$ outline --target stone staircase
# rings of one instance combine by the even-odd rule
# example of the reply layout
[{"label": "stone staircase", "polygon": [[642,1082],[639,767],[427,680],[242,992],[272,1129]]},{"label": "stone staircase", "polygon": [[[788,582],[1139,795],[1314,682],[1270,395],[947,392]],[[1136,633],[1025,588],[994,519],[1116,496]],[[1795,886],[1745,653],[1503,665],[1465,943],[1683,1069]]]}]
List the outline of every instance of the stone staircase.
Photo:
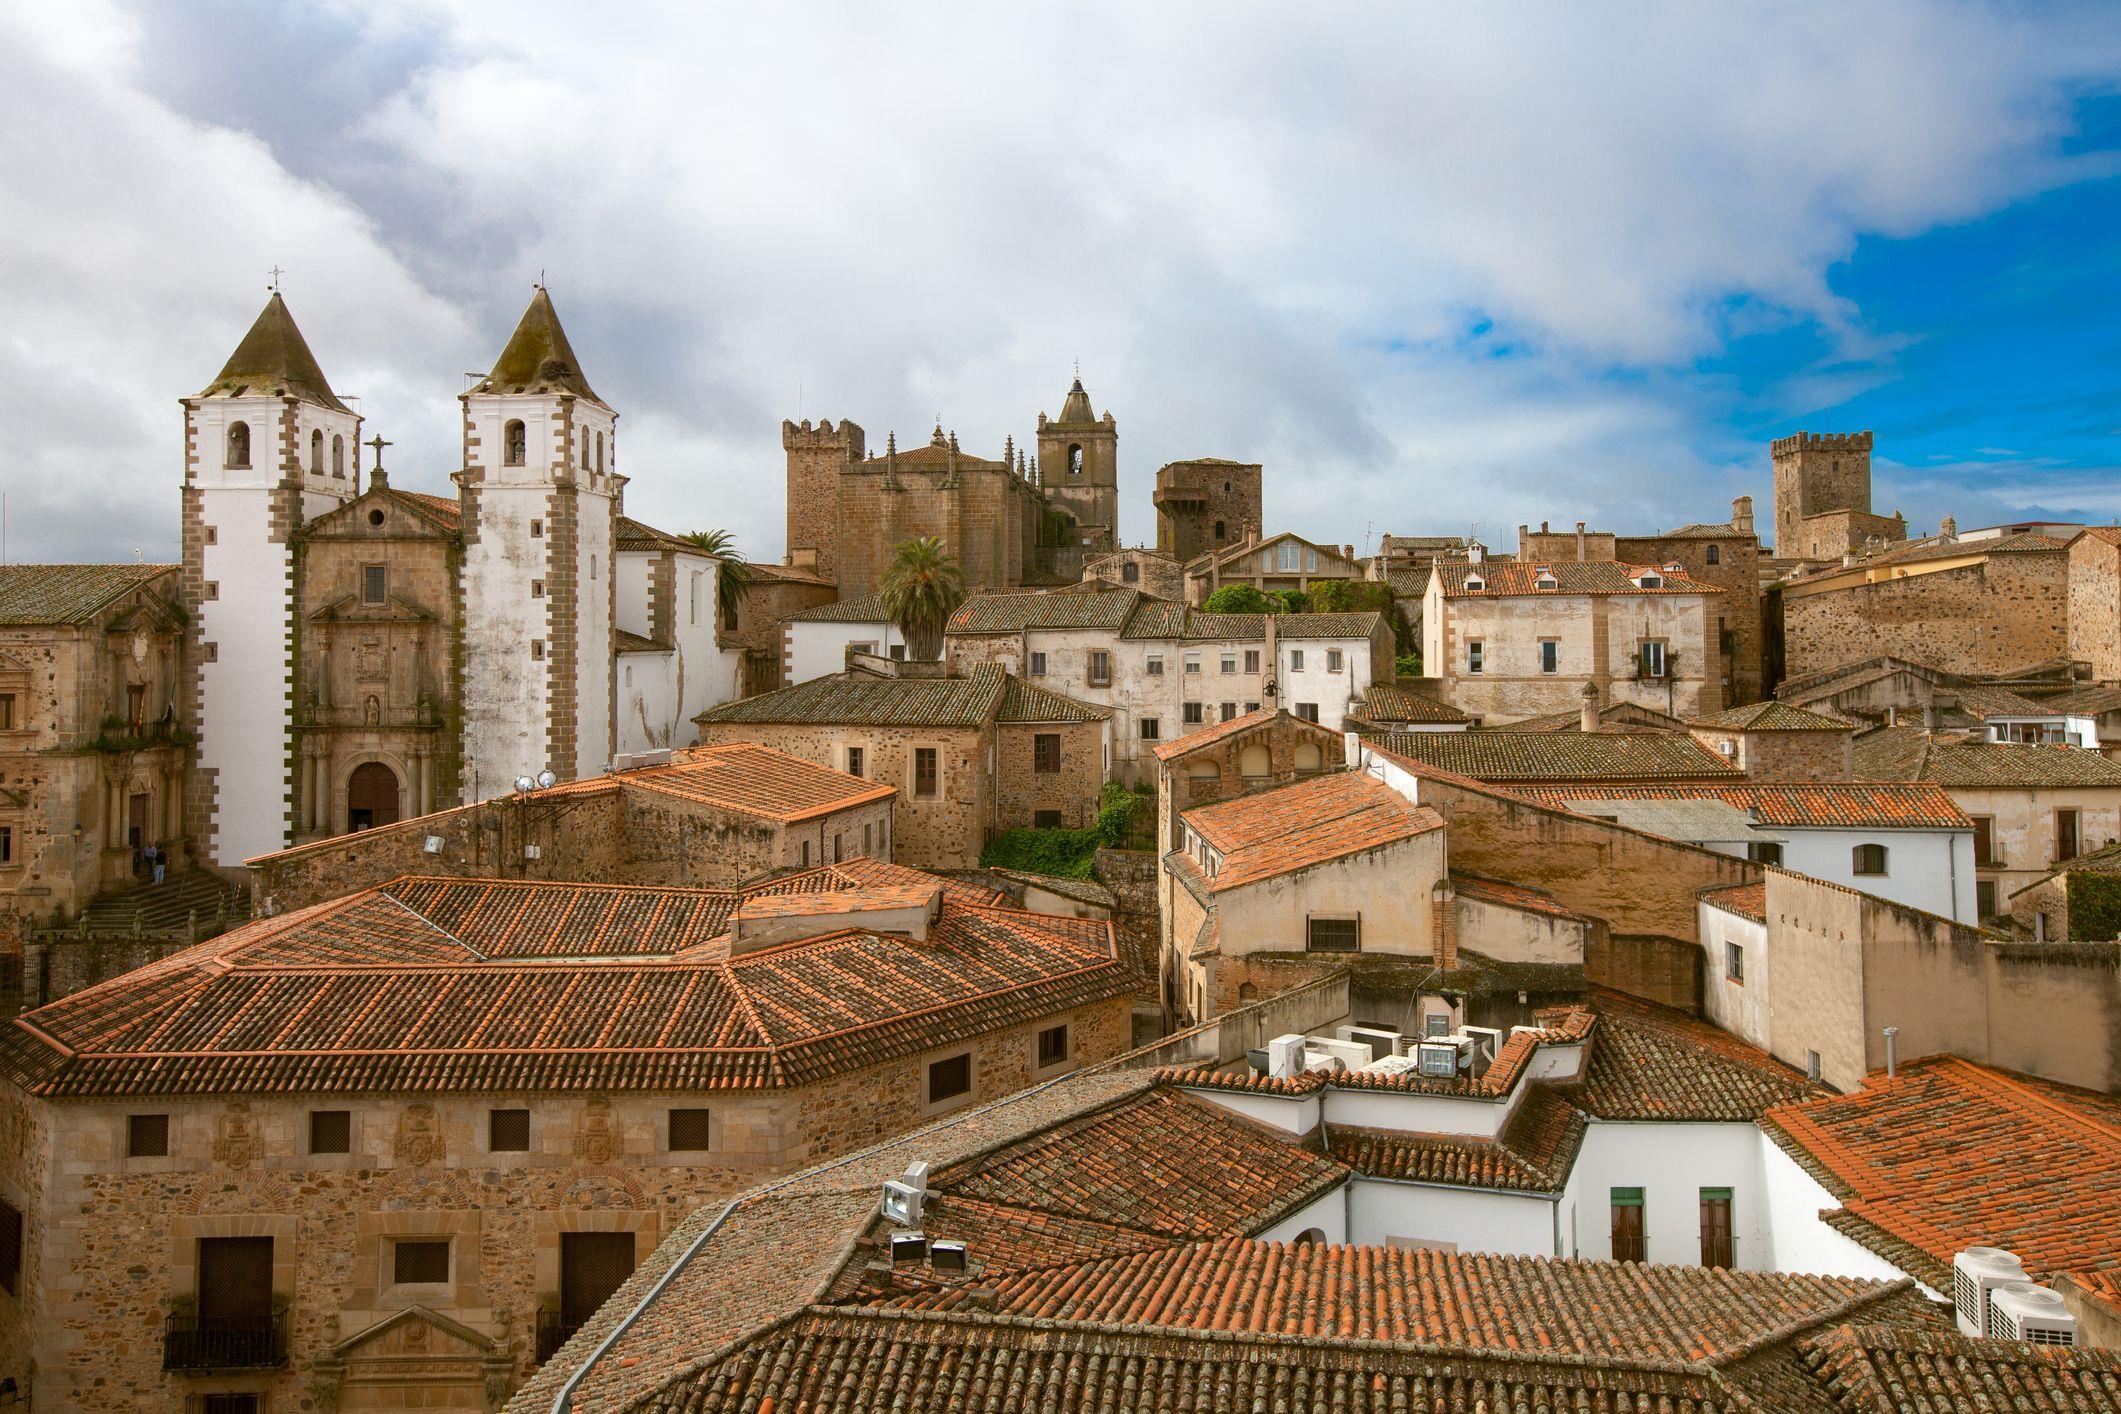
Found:
[{"label": "stone staircase", "polygon": [[63,930],[91,936],[139,937],[189,941],[204,940],[250,919],[249,891],[205,870],[189,869],[167,876],[162,883],[100,894]]}]

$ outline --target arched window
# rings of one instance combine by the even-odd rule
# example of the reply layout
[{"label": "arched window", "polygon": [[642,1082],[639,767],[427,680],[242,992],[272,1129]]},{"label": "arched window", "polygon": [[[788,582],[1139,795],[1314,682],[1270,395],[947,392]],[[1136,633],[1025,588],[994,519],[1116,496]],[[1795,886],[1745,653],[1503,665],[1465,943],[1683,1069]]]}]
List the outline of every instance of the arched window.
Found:
[{"label": "arched window", "polygon": [[1304,1230],[1293,1239],[1293,1244],[1298,1246],[1323,1244],[1326,1240],[1324,1232],[1320,1228],[1312,1227]]},{"label": "arched window", "polygon": [[1296,747],[1293,760],[1294,768],[1301,771],[1318,770],[1323,769],[1323,752],[1317,743],[1302,743]]},{"label": "arched window", "polygon": [[1868,843],[1855,846],[1852,852],[1854,873],[1858,875],[1884,875],[1887,871],[1887,847],[1881,844]]},{"label": "arched window", "polygon": [[596,469],[599,473],[605,470],[605,454],[604,435],[600,430],[596,435]]},{"label": "arched window", "polygon": [[1226,539],[1226,531],[1225,522],[1219,520],[1214,523],[1214,531],[1215,539],[1220,542]]},{"label": "arched window", "polygon": [[1255,743],[1244,748],[1240,756],[1240,773],[1248,781],[1267,778],[1272,774],[1271,755],[1266,745]]},{"label": "arched window", "polygon": [[312,430],[310,442],[310,452],[309,471],[311,475],[323,475],[323,435],[321,430]]},{"label": "arched window", "polygon": [[332,475],[336,478],[344,478],[344,440],[342,435],[334,435],[332,442]]},{"label": "arched window", "polygon": [[1219,769],[1216,763],[1211,760],[1201,760],[1193,763],[1188,769],[1189,778],[1197,780],[1215,780],[1219,775]]},{"label": "arched window", "polygon": [[1138,582],[1140,578],[1140,567],[1138,563],[1130,561],[1123,564],[1121,572],[1122,582],[1131,584]]},{"label": "arched window", "polygon": [[524,423],[520,420],[509,420],[505,426],[503,455],[504,465],[521,467],[526,463],[526,432]]},{"label": "arched window", "polygon": [[248,468],[251,464],[250,432],[246,423],[239,421],[230,424],[227,431],[226,466],[232,468]]},{"label": "arched window", "polygon": [[1081,476],[1083,468],[1083,451],[1080,444],[1071,444],[1068,450],[1068,473],[1072,476]]},{"label": "arched window", "polygon": [[591,466],[591,457],[590,434],[585,428],[581,434],[579,447],[580,453],[580,469],[589,470]]}]

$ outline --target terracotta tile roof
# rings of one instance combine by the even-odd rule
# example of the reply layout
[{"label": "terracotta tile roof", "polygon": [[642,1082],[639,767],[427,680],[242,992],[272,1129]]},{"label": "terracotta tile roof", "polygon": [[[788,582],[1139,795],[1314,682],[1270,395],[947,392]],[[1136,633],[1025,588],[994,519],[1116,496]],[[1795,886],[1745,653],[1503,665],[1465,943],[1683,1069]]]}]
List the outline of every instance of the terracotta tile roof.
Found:
[{"label": "terracotta tile roof", "polygon": [[1711,785],[1594,785],[1557,787],[1521,786],[1517,793],[1554,808],[1579,810],[1589,800],[1714,800],[1753,812],[1762,825],[1798,828],[1811,827],[1971,829],[1971,821],[1943,788],[1927,783],[1907,784],[1858,782],[1850,783]]},{"label": "terracotta tile roof", "polygon": [[922,1293],[892,1303],[922,1310],[990,1310],[995,1316],[1210,1332],[1297,1336],[1313,1342],[1374,1341],[1472,1351],[1518,1352],[1679,1362],[1711,1360],[1739,1351],[1772,1330],[1842,1316],[1894,1293],[1887,1284],[1853,1278],[1326,1244],[1293,1245],[1226,1237],[1011,1275],[989,1283],[992,1299],[963,1290]]},{"label": "terracotta tile roof", "polygon": [[1403,722],[1442,725],[1470,724],[1473,719],[1462,711],[1427,694],[1411,690],[1407,685],[1394,682],[1374,682],[1364,691],[1362,716],[1369,722]]},{"label": "terracotta tile roof", "polygon": [[1327,639],[1368,639],[1383,623],[1383,616],[1377,610],[1354,612],[1308,612],[1277,615],[1275,628],[1278,639],[1288,641],[1303,641]]},{"label": "terracotta tile roof", "polygon": [[833,581],[811,569],[786,565],[758,562],[747,562],[746,571],[755,581],[778,582],[828,587],[834,587]]},{"label": "terracotta tile roof", "polygon": [[1398,755],[1480,780],[1512,782],[1744,778],[1740,770],[1690,737],[1678,734],[1482,731],[1478,732],[1397,732],[1381,734],[1377,744]]},{"label": "terracotta tile roof", "polygon": [[1916,564],[1937,560],[2003,554],[2063,553],[2068,545],[2065,540],[2035,533],[2022,533],[1992,539],[1976,540],[1929,538],[1860,558],[1852,565],[1836,565],[1792,578],[1788,584],[1807,584],[1843,574],[1859,574],[1865,570],[1881,566]]},{"label": "terracotta tile roof", "polygon": [[801,622],[889,624],[893,618],[885,608],[879,594],[867,593],[783,615],[781,622]]},{"label": "terracotta tile roof", "polygon": [[1107,720],[1112,716],[1111,709],[1077,700],[1012,675],[1008,676],[997,716],[998,721],[1020,723],[1083,723]]},{"label": "terracotta tile roof", "polygon": [[1581,916],[1561,905],[1551,893],[1535,887],[1452,870],[1450,877],[1454,890],[1461,896],[1526,911],[1539,912],[1555,916],[1573,918]]},{"label": "terracotta tile roof", "polygon": [[1750,731],[1812,731],[1847,732],[1852,730],[1852,724],[1844,720],[1771,699],[1728,709],[1691,720],[1691,726]]},{"label": "terracotta tile roof", "polygon": [[1429,566],[1424,565],[1416,568],[1387,570],[1385,578],[1396,598],[1409,598],[1418,599],[1425,596],[1432,572]]},{"label": "terracotta tile roof", "polygon": [[2121,787],[2121,765],[2092,750],[2059,745],[1988,742],[1930,733],[1916,726],[1884,727],[1856,737],[1853,753],[1853,771],[1859,779],[1927,781],[1949,788]]},{"label": "terracotta tile roof", "polygon": [[[1722,587],[1688,578],[1683,572],[1665,570],[1659,566],[1609,561],[1547,561],[1525,560],[1503,562],[1490,560],[1479,565],[1450,563],[1436,565],[1446,599],[1530,596],[1724,594]],[[1556,583],[1553,589],[1537,588],[1538,570],[1544,566]],[[1662,581],[1657,587],[1643,588],[1635,582],[1647,571]],[[1479,580],[1483,588],[1467,588],[1468,580]]]},{"label": "terracotta tile roof", "polygon": [[173,600],[177,591],[176,564],[0,564],[0,624],[25,626],[72,624],[86,621],[119,598],[166,576],[167,581],[160,589]]},{"label": "terracotta tile roof", "polygon": [[2057,696],[2040,699],[2040,704],[2049,711],[2094,716],[2121,711],[2121,687],[2092,684]]},{"label": "terracotta tile roof", "polygon": [[1703,900],[1727,911],[1760,922],[1767,921],[1765,881],[1703,890],[1700,895]]},{"label": "terracotta tile roof", "polygon": [[695,718],[701,724],[851,724],[975,729],[995,720],[1087,722],[1109,718],[1109,711],[1018,680],[997,665],[983,663],[960,678],[892,678],[849,672],[824,676],[780,690],[713,708]]},{"label": "terracotta tile roof", "polygon": [[[1682,719],[1627,701],[1608,703],[1600,709],[1598,731],[1606,733],[1633,732],[1683,732],[1687,725]],[[1493,728],[1474,728],[1483,731],[1522,732],[1577,732],[1581,730],[1581,711],[1575,710],[1546,714],[1522,719]]]},{"label": "terracotta tile roof", "polygon": [[1961,710],[1974,717],[1985,719],[1993,717],[2049,717],[2063,715],[2062,711],[2053,705],[2035,701],[2008,689],[1986,684],[1968,682],[1953,688],[1949,695],[1955,698]]},{"label": "terracotta tile roof", "polygon": [[667,551],[705,557],[709,552],[680,536],[648,525],[631,517],[621,516],[616,527],[616,544],[620,550],[653,551]]},{"label": "terracotta tile roof", "polygon": [[1060,629],[1102,628],[1116,631],[1124,626],[1143,596],[1131,589],[1108,590],[1094,589],[1086,591],[992,591],[973,595],[958,607],[948,622],[946,632],[956,634],[1018,633],[1031,628]]},{"label": "terracotta tile roof", "polygon": [[449,529],[459,529],[461,524],[461,504],[458,498],[403,490],[392,485],[383,489],[388,496]]},{"label": "terracotta tile roof", "polygon": [[[739,892],[409,877],[286,917],[267,919],[18,1017],[0,1037],[0,1064],[24,1086],[49,1096],[333,1091],[547,1089],[729,1089],[801,1084],[1131,992],[1135,979],[1112,955],[1109,925],[962,903],[951,893],[924,941],[852,928],[731,956],[705,945],[723,933]],[[885,866],[867,879],[900,887],[917,872]],[[837,868],[813,876],[826,888],[863,880]]]},{"label": "terracotta tile roof", "polygon": [[1773,1108],[1761,1120],[1762,1127],[1841,1199],[1854,1224],[1843,1228],[1859,1241],[1880,1249],[1879,1234],[1905,1244],[1943,1268],[1966,1246],[1995,1245],[2017,1253],[2035,1281],[2065,1272],[2121,1270],[2121,1204],[2086,1201],[2087,1195],[2121,1192],[2121,1099],[1986,1067],[1952,1056],[1933,1056],[1906,1063],[1892,1080],[1874,1072],[1859,1092]]},{"label": "terracotta tile roof", "polygon": [[931,1185],[961,1198],[1180,1238],[1255,1231],[1346,1178],[1344,1165],[1211,1103],[1167,1089],[1155,1089],[1110,1108],[1070,1119],[991,1154],[931,1174]]},{"label": "terracotta tile roof", "polygon": [[1750,1122],[1775,1105],[1828,1093],[1798,1072],[1710,1023],[1615,992],[1597,989],[1592,995],[1599,1022],[1585,1080],[1569,1092],[1572,1104],[1602,1119]]},{"label": "terracotta tile roof", "polygon": [[[1221,742],[1281,717],[1293,722],[1305,721],[1287,714],[1285,709],[1271,709],[1261,708],[1160,744],[1153,750],[1159,761],[1169,761]],[[1304,722],[1319,738],[1322,745],[1340,746],[1340,735],[1318,724]]]},{"label": "terracotta tile roof", "polygon": [[1840,1414],[1908,1414],[1912,1411],[2001,1410],[2021,1414],[2079,1414],[2080,1410],[2121,1409],[2121,1351],[2060,1347],[1968,1337],[1955,1332],[1863,1324],[1830,1329],[1799,1342],[1805,1364],[1817,1382],[1831,1391]]},{"label": "terracotta tile roof", "polygon": [[1565,1185],[1588,1123],[1580,1112],[1548,1087],[1535,1085],[1524,1095],[1500,1139],[1491,1142],[1462,1135],[1424,1134],[1332,1127],[1329,1142],[1332,1156],[1363,1176],[1436,1184],[1522,1192],[1559,1193]]},{"label": "terracotta tile roof", "polygon": [[792,823],[894,797],[896,788],[805,760],[758,743],[737,742],[693,747],[667,765],[626,771],[614,777],[623,788],[648,790],[700,802],[737,813]]},{"label": "terracotta tile roof", "polygon": [[1690,523],[1648,538],[1659,539],[1729,539],[1754,540],[1757,532],[1741,530],[1730,524]]},{"label": "terracotta tile roof", "polygon": [[1414,805],[1389,787],[1360,772],[1333,772],[1185,812],[1181,818],[1220,856],[1218,868],[1205,881],[1207,892],[1222,892],[1444,828],[1443,818],[1428,807]]},{"label": "terracotta tile roof", "polygon": [[675,651],[671,645],[659,643],[652,639],[621,629],[616,631],[614,639],[614,649],[615,653],[670,652]]}]

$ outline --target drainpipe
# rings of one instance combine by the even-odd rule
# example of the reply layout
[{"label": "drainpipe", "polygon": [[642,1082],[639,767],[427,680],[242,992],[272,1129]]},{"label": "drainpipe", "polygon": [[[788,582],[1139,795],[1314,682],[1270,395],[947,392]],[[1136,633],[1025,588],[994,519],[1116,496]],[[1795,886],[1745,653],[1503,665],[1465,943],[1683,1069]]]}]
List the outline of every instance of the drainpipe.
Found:
[{"label": "drainpipe", "polygon": [[1895,1026],[1885,1026],[1883,1030],[1885,1046],[1887,1077],[1891,1079],[1897,1077],[1897,1053],[1896,1040],[1899,1028]]}]

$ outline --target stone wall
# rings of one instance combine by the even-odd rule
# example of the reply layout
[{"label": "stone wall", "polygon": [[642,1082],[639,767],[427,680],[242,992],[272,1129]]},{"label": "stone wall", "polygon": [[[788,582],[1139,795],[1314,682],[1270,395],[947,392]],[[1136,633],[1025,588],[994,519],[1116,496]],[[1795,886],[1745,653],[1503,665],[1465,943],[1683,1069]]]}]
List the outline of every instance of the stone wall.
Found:
[{"label": "stone wall", "polygon": [[1617,542],[1617,557],[1632,564],[1679,564],[1689,579],[1718,586],[1726,592],[1708,607],[1709,623],[1705,647],[1722,659],[1721,699],[1725,705],[1740,705],[1760,700],[1766,694],[1764,668],[1765,650],[1758,540],[1749,535],[1707,538],[1679,537],[1621,537]]},{"label": "stone wall", "polygon": [[[1160,551],[1143,548],[1128,548],[1090,560],[1084,570],[1084,580],[1096,580],[1119,588],[1136,589],[1155,598],[1177,602],[1182,601],[1186,592],[1183,567],[1178,560]],[[1129,579],[1127,574],[1131,565],[1135,578]]]},{"label": "stone wall", "polygon": [[845,419],[837,427],[827,418],[814,428],[806,418],[801,424],[783,420],[782,439],[787,462],[786,491],[786,545],[792,558],[800,549],[813,552],[815,569],[828,580],[835,576],[838,563],[838,482],[843,469],[863,459],[865,442],[863,428]]},{"label": "stone wall", "polygon": [[[1423,688],[1493,727],[1540,715],[1580,711],[1584,686],[1595,687],[1601,703],[1629,702],[1684,719],[1721,710],[1721,684],[1710,626],[1712,616],[1723,613],[1724,593],[1444,597],[1440,579],[1432,581],[1423,608]],[[1669,677],[1640,680],[1636,675],[1642,641],[1665,642]],[[1556,642],[1556,672],[1542,673],[1541,642]],[[1482,644],[1482,672],[1470,672],[1470,645]]]},{"label": "stone wall", "polygon": [[1157,510],[1158,550],[1177,559],[1181,564],[1222,545],[1236,543],[1262,527],[1262,465],[1212,459],[1172,462],[1158,469],[1152,498]]},{"label": "stone wall", "polygon": [[1836,557],[1850,547],[1841,543],[1823,549],[1810,546],[1801,526],[1804,519],[1838,511],[1871,512],[1871,432],[1848,434],[1815,434],[1802,432],[1772,441],[1770,448],[1774,490],[1775,552],[1782,557]]},{"label": "stone wall", "polygon": [[[365,1347],[328,1361],[333,1345],[416,1303],[490,1341],[457,1363],[474,1372],[493,1358],[511,1388],[530,1373],[537,1311],[557,1304],[561,1234],[582,1230],[634,1233],[636,1261],[694,1208],[762,1181],[920,1125],[941,1111],[925,1103],[925,1063],[968,1048],[974,1056],[975,1091],[948,1108],[978,1103],[1127,1050],[1129,1001],[1124,996],[794,1091],[696,1094],[453,1094],[372,1099],[337,1095],[45,1105],[9,1087],[0,1101],[0,1191],[29,1214],[23,1296],[0,1302],[0,1368],[24,1383],[34,1367],[39,1407],[183,1411],[187,1394],[216,1389],[269,1389],[274,1408],[304,1409],[329,1401],[333,1382],[361,1379]],[[159,1338],[162,1317],[195,1290],[197,1239],[236,1234],[274,1237],[275,1290],[289,1302],[290,1367],[248,1382],[165,1375]],[[451,1280],[417,1287],[392,1285],[389,1246],[394,1237],[450,1238]],[[170,1116],[170,1157],[125,1158],[126,1115],[139,1111]],[[670,1108],[710,1109],[710,1151],[672,1154],[666,1141]],[[531,1152],[492,1153],[487,1145],[490,1109],[530,1109]],[[351,1112],[351,1154],[307,1153],[311,1109]],[[1059,1023],[1070,1027],[1072,1054],[1062,1066],[1037,1067],[1038,1032]],[[435,1387],[462,1382],[439,1335],[429,1345]]]},{"label": "stone wall", "polygon": [[[1082,829],[1094,824],[1105,773],[1105,721],[1082,723],[1000,723],[996,731],[998,754],[995,794],[994,827],[997,831],[1034,826],[1043,811],[1058,816],[1062,827]],[[1059,771],[1042,773],[1035,770],[1036,739],[1041,736],[1058,737]]]},{"label": "stone wall", "polygon": [[[994,783],[988,766],[997,738],[993,727],[882,727],[857,724],[818,725],[710,723],[702,725],[702,745],[712,745],[735,741],[756,741],[795,756],[845,771],[850,746],[864,751],[863,776],[899,789],[892,824],[891,859],[918,868],[969,868],[976,864],[994,820]],[[938,794],[924,797],[915,792],[914,750],[930,746],[938,751]]]},{"label": "stone wall", "polygon": [[1933,665],[1967,676],[1999,673],[2069,652],[2067,556],[2059,552],[1983,555],[1974,541],[1964,563],[1864,583],[1860,567],[1815,585],[1786,586],[1783,591],[1783,637],[1787,676],[1795,678],[1888,654]]},{"label": "stone wall", "polygon": [[2108,528],[2092,528],[2071,541],[2067,554],[2067,626],[2068,656],[2089,664],[2092,680],[2106,682],[2121,680],[2121,533]]},{"label": "stone wall", "polygon": [[1697,726],[1690,729],[1690,735],[1703,746],[1737,765],[1752,781],[1773,783],[1842,782],[1852,779],[1852,731],[1750,731]]}]

